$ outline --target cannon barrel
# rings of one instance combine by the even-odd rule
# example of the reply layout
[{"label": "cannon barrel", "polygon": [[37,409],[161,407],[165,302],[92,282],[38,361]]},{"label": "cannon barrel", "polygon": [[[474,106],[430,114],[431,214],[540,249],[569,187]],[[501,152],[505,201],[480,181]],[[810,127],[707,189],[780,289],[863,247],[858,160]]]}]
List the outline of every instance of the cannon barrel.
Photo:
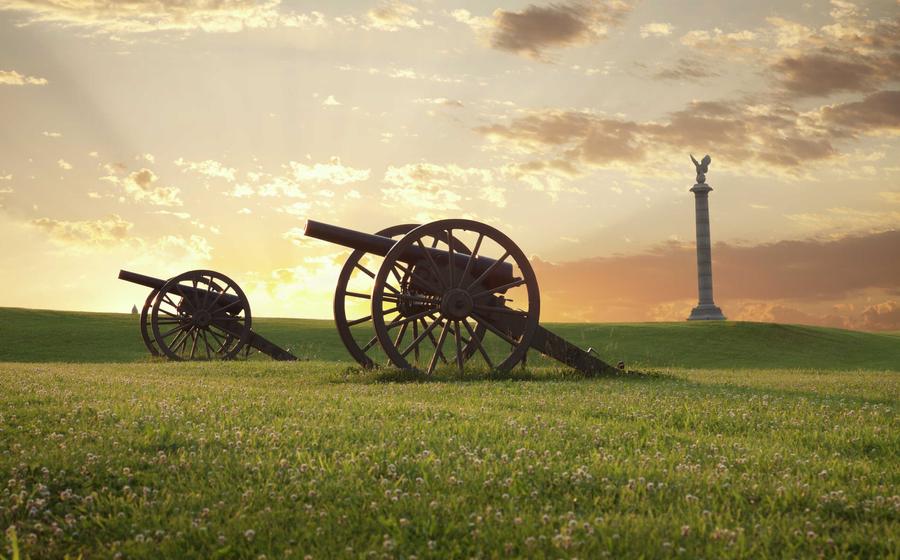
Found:
[{"label": "cannon barrel", "polygon": [[[121,280],[140,285],[156,290],[162,289],[166,281],[161,279],[129,271],[120,269],[118,277]],[[201,297],[205,295],[207,291],[206,289],[196,288],[181,286],[180,289],[184,292],[184,296]],[[236,295],[228,294],[224,294],[217,299],[222,307],[240,300]]]},{"label": "cannon barrel", "polygon": [[[314,238],[376,255],[385,256],[394,245],[396,241],[390,238],[361,232],[312,220],[307,220],[304,231],[305,235]],[[476,278],[489,269],[493,268],[483,282],[489,288],[505,285],[515,280],[513,266],[506,261],[495,266],[496,260],[488,257],[477,256],[471,266],[471,274]],[[414,265],[426,259],[426,250],[436,262],[446,264],[449,254],[447,250],[410,246],[398,260]],[[469,258],[466,254],[454,253],[455,267],[462,269],[466,268]]]}]

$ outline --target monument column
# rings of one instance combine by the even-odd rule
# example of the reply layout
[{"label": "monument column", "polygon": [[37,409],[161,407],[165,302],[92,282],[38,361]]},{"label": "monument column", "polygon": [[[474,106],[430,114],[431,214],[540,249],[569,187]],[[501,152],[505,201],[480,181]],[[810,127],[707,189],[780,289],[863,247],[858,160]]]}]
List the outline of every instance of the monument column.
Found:
[{"label": "monument column", "polygon": [[709,214],[709,192],[713,190],[710,186],[705,183],[705,174],[708,170],[708,166],[711,160],[707,154],[700,164],[691,157],[697,167],[697,182],[690,190],[695,196],[696,242],[699,302],[692,310],[688,320],[724,320],[725,318],[720,308],[714,304],[713,295],[711,245]]}]

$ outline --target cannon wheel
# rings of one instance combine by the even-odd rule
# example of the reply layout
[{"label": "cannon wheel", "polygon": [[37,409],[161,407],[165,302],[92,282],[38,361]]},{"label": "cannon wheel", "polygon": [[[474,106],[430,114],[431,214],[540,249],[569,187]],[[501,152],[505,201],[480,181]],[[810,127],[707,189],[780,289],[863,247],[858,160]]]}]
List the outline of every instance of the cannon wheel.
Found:
[{"label": "cannon wheel", "polygon": [[[209,270],[196,270],[183,273],[168,280],[163,286],[153,305],[150,320],[155,340],[160,349],[169,359],[178,361],[188,359],[230,359],[236,356],[248,342],[251,334],[251,313],[249,303],[243,291],[235,282],[223,274]],[[218,303],[221,296],[226,294],[238,297],[234,302],[224,306]],[[204,295],[185,296],[184,286],[206,291]]]},{"label": "cannon wheel", "polygon": [[[340,273],[335,293],[333,306],[335,322],[340,338],[350,354],[364,368],[374,368],[377,364],[368,354],[373,348],[377,348],[377,336],[372,336],[364,346],[354,336],[351,327],[371,322],[371,315],[350,321],[347,316],[347,302],[353,299],[371,299],[371,289],[364,291],[348,289],[355,272],[359,278],[367,277],[374,281],[375,273],[360,262],[368,253],[363,250],[354,250],[345,262]],[[383,237],[401,238],[420,225],[418,224],[400,224],[380,230],[375,234]],[[413,337],[418,336],[419,329],[422,323],[417,319],[413,324],[411,330]],[[470,250],[460,243],[456,243],[453,249],[461,253],[468,254]],[[483,338],[485,332],[483,328],[477,331],[479,338]],[[476,351],[475,347],[471,347],[469,353]],[[354,284],[360,283],[356,280]]]},{"label": "cannon wheel", "polygon": [[143,341],[146,347],[152,356],[158,357],[160,354],[155,340],[152,335],[152,327],[150,324],[149,318],[152,307],[159,292],[158,290],[152,290],[146,299],[142,308],[140,318],[140,328]]},{"label": "cannon wheel", "polygon": [[[387,254],[376,277],[372,297],[372,319],[378,341],[395,367],[433,373],[441,355],[452,356],[459,373],[464,373],[464,364],[478,356],[490,370],[507,371],[523,359],[539,324],[540,298],[535,274],[526,256],[511,239],[493,227],[472,220],[452,219],[433,222],[414,229],[397,242]],[[473,248],[464,268],[448,265],[454,258],[437,260],[429,257],[408,268],[399,258],[411,247],[427,248],[429,239],[445,241],[443,250],[474,238]],[[489,288],[484,285],[490,269],[474,278],[472,265],[477,255],[491,256],[500,263],[509,262],[518,273],[511,283]],[[403,343],[403,330],[412,317],[397,314],[397,308],[414,303],[421,311],[413,316],[422,315],[431,321],[410,343]],[[413,275],[412,282],[426,293],[420,295],[404,293],[397,269]],[[514,309],[506,306],[510,289],[523,309]],[[433,351],[424,346],[434,336]],[[479,331],[490,333],[490,337],[477,337]],[[454,340],[454,344],[446,344],[448,336]],[[390,332],[395,329],[400,329],[395,336]]]}]

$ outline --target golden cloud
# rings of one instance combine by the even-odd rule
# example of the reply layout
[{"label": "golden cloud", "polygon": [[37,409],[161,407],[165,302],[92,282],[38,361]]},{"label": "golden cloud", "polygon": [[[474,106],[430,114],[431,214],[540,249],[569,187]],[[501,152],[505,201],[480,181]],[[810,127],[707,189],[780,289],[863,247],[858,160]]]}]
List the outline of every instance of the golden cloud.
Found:
[{"label": "golden cloud", "polygon": [[418,12],[418,8],[409,4],[396,0],[390,0],[381,4],[367,13],[370,24],[373,28],[386,31],[397,31],[404,28],[409,29],[418,29],[433,25],[433,22],[424,19],[420,21],[414,17]]},{"label": "golden cloud", "polygon": [[182,206],[183,204],[180,198],[180,189],[173,187],[167,187],[157,186],[158,177],[152,170],[145,168],[135,171],[124,177],[119,176],[117,172],[121,170],[121,166],[115,165],[106,167],[111,174],[100,178],[122,188],[126,196],[135,202],[144,202],[158,206]]},{"label": "golden cloud", "polygon": [[45,85],[49,82],[45,78],[41,78],[23,75],[15,71],[10,71],[0,70],[0,85],[11,85],[15,86],[32,85]]},{"label": "golden cloud", "polygon": [[391,186],[382,189],[382,204],[388,207],[404,207],[432,211],[448,211],[461,209],[460,202],[467,198],[479,198],[501,208],[506,205],[505,190],[495,184],[495,172],[489,169],[473,168],[466,168],[455,165],[441,165],[424,162],[399,166],[389,166],[384,175],[383,181]]},{"label": "golden cloud", "polygon": [[258,1],[254,0],[164,0],[129,2],[110,2],[91,0],[3,0],[0,4],[0,10],[22,13],[28,23],[46,22],[91,28],[108,33],[144,33],[162,31],[183,31],[200,30],[206,32],[235,32],[256,28],[321,26],[325,24],[324,16],[319,12],[301,13],[284,13],[280,10],[281,0]]},{"label": "golden cloud", "polygon": [[570,2],[545,6],[530,5],[521,12],[495,10],[490,18],[473,16],[466,10],[455,10],[451,15],[457,20],[470,26],[474,31],[485,36],[491,47],[537,60],[546,60],[545,50],[590,44],[605,38],[609,27],[621,25],[632,9],[630,4],[620,0],[586,2]]},{"label": "golden cloud", "polygon": [[75,221],[56,220],[44,217],[32,220],[30,224],[46,233],[52,239],[60,243],[93,247],[109,247],[131,242],[130,232],[133,227],[131,223],[114,214],[104,218],[95,220]]},{"label": "golden cloud", "polygon": [[214,160],[206,160],[197,162],[187,161],[180,157],[174,162],[176,166],[182,168],[186,171],[194,172],[210,178],[219,178],[232,183],[235,179],[235,169],[225,166],[221,163]]},{"label": "golden cloud", "polygon": [[669,114],[667,120],[640,122],[583,111],[544,109],[518,113],[515,118],[497,124],[481,126],[474,129],[503,150],[566,161],[575,166],[581,164],[602,167],[653,161],[674,151],[703,150],[713,145],[721,158],[729,162],[755,164],[761,170],[770,167],[791,170],[811,162],[831,160],[840,154],[833,144],[834,139],[851,139],[868,134],[895,133],[900,130],[900,91],[886,91],[873,94],[857,101],[825,106],[802,114],[786,104],[753,104],[739,101],[693,102],[686,108]]}]

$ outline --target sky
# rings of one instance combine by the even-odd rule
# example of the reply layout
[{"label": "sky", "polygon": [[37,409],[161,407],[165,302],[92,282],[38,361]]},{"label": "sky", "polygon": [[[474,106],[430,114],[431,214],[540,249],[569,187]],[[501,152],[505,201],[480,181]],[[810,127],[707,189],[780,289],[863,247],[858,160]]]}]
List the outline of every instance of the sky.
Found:
[{"label": "sky", "polygon": [[302,236],[307,217],[370,232],[395,224],[461,217],[487,222],[507,234],[531,257],[541,288],[543,321],[682,321],[697,301],[692,163],[688,154],[711,156],[709,182],[715,298],[729,319],[816,324],[870,330],[900,329],[900,1],[717,2],[631,1],[492,2],[459,0],[298,2],[235,0],[0,0],[0,306],[124,312],[143,301],[147,290],[115,279],[120,267],[163,278],[191,269],[219,269],[242,285],[256,316],[329,318],[336,276],[349,251]]}]

